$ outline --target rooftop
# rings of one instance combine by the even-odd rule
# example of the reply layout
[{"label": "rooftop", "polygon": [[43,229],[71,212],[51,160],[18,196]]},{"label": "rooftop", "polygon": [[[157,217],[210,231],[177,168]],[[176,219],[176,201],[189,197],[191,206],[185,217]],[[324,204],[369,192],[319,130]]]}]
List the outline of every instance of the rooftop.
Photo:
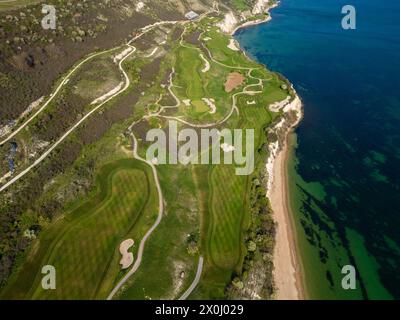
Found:
[{"label": "rooftop", "polygon": [[193,20],[199,17],[199,14],[195,13],[197,12],[191,11],[187,13],[186,12],[185,16],[187,19],[192,20]]}]

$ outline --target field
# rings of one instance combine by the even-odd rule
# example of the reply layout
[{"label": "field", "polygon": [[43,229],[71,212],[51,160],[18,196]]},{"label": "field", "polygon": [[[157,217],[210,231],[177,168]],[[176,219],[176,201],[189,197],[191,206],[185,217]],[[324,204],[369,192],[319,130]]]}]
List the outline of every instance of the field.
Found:
[{"label": "field", "polygon": [[[251,179],[258,174],[256,170],[251,176],[236,176],[232,166],[219,165],[206,168],[198,168],[202,183],[201,189],[204,193],[207,210],[204,217],[203,238],[203,249],[206,255],[207,268],[199,287],[193,294],[193,298],[223,298],[226,285],[231,279],[233,273],[240,274],[244,257],[247,252],[244,239],[245,232],[248,228],[250,211],[249,200]],[[256,150],[267,141],[263,130],[276,116],[263,107],[247,107],[241,110],[242,117],[232,127],[251,128],[259,128],[255,132]],[[256,152],[256,167],[263,166],[263,158]]]},{"label": "field", "polygon": [[[13,284],[10,290],[3,293],[1,298],[46,299],[105,299],[120,273],[118,262],[120,258],[117,249],[120,243],[125,239],[132,238],[138,243],[144,232],[153,221],[156,210],[157,198],[152,181],[151,173],[143,164],[133,160],[123,160],[104,166],[98,176],[98,189],[96,193],[90,200],[68,213],[65,218],[57,222],[42,235],[41,239],[36,245],[34,258],[20,270],[19,276]],[[41,276],[41,267],[49,264],[55,266],[57,273],[57,290],[51,291],[44,291],[40,286]]]},{"label": "field", "polygon": [[[91,163],[95,168],[96,188],[68,203],[57,221],[45,226],[44,230],[33,243],[25,260],[1,293],[0,298],[49,299],[104,299],[126,273],[119,270],[118,244],[130,237],[136,241],[132,251],[136,259],[138,244],[156,220],[158,208],[158,198],[154,176],[149,165],[132,159],[122,159],[121,153],[131,157],[131,134],[139,139],[138,154],[144,158],[146,151],[145,135],[150,128],[166,128],[167,120],[174,119],[180,122],[179,128],[208,126],[220,129],[255,129],[255,171],[247,176],[236,176],[234,165],[159,165],[155,167],[161,186],[164,208],[161,221],[146,243],[141,266],[128,280],[114,298],[119,299],[177,299],[193,281],[200,255],[205,261],[201,281],[190,298],[221,299],[226,297],[226,289],[235,276],[241,276],[248,252],[247,243],[251,217],[251,200],[252,181],[260,176],[265,160],[266,128],[280,115],[269,112],[268,104],[283,100],[291,93],[285,80],[248,59],[243,53],[228,48],[229,37],[222,34],[214,27],[215,19],[206,19],[185,25],[185,35],[198,28],[202,33],[197,44],[178,39],[169,43],[169,47],[160,57],[144,58],[144,51],[124,64],[133,81],[128,92],[107,105],[108,112],[124,101],[135,113],[124,117],[101,138],[82,147],[81,156],[73,163],[74,173],[65,172],[46,187],[42,200],[57,196],[71,181],[93,178],[83,170]],[[71,81],[76,95],[89,100],[107,90],[119,81],[114,68],[104,68],[108,75],[99,80],[99,66],[107,62],[105,58],[94,61]],[[55,265],[57,272],[57,291],[45,291],[40,288],[41,268],[45,264]],[[228,93],[223,85],[231,72],[238,72],[245,78],[244,83]],[[168,111],[162,111],[162,98],[168,94],[167,85],[179,101],[177,107],[168,107]],[[215,101],[215,113],[203,98]],[[80,141],[78,132],[70,137],[70,141]],[[172,83],[165,81],[173,69]],[[130,104],[130,95],[136,93],[134,103]],[[56,111],[56,106],[50,106],[48,113]],[[146,50],[151,52],[155,43]],[[103,164],[107,158],[114,160]]]},{"label": "field", "polygon": [[146,253],[143,258],[142,266],[132,278],[126,289],[117,298],[126,300],[137,299],[177,299],[183,293],[193,280],[197,265],[198,253],[189,254],[188,249],[189,241],[189,235],[194,238],[198,238],[200,217],[199,212],[201,203],[197,197],[197,191],[193,168],[169,165],[159,167],[160,178],[166,204],[166,210],[165,215],[159,227],[149,241],[146,247]]},{"label": "field", "polygon": [[[177,54],[176,67],[177,75],[173,82],[175,86],[174,90],[183,102],[185,100],[190,100],[191,107],[186,105],[182,104],[177,115],[183,115],[197,122],[201,123],[214,122],[223,118],[231,106],[230,96],[224,90],[223,84],[220,79],[225,79],[230,71],[210,61],[210,70],[204,73],[205,62],[201,59],[200,54],[206,55],[199,48],[187,45],[177,49]],[[217,109],[215,113],[211,114],[211,109],[203,100],[203,98],[214,98]]]}]

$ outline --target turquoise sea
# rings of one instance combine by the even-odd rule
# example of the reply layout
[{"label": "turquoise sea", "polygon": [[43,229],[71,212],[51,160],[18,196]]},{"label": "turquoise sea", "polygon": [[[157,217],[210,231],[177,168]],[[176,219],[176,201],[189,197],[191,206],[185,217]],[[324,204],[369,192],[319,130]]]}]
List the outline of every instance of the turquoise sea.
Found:
[{"label": "turquoise sea", "polygon": [[[281,73],[292,82],[304,102],[305,117],[291,141],[295,147],[289,166],[292,206],[307,295],[311,298],[330,299],[400,299],[400,1],[394,0],[379,1],[373,0],[282,0],[280,6],[271,12],[273,18],[271,22],[241,30],[235,36],[247,53],[270,69]],[[357,30],[342,30],[342,6],[350,4],[356,8]],[[344,276],[341,272],[343,265],[354,265],[357,273],[357,286],[355,290],[343,290],[341,283]]]}]

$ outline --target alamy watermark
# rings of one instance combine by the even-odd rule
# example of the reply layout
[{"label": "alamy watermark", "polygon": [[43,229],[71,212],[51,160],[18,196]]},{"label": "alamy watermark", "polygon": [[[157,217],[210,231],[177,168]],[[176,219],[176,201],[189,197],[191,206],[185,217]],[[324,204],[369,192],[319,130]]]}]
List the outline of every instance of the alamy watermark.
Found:
[{"label": "alamy watermark", "polygon": [[344,5],[342,9],[341,13],[346,15],[342,18],[341,26],[342,25],[343,30],[355,30],[356,28],[356,10],[354,6],[350,5]]},{"label": "alamy watermark", "polygon": [[341,285],[344,290],[356,290],[356,270],[354,266],[350,265],[346,265],[342,267],[341,273],[345,275],[342,279]]},{"label": "alamy watermark", "polygon": [[52,5],[43,5],[42,9],[42,13],[46,15],[41,19],[41,25],[43,29],[47,30],[52,29],[50,30],[55,30],[56,28],[56,21],[57,19],[56,14],[56,10],[54,6]]},{"label": "alamy watermark", "polygon": [[210,164],[223,164],[236,166],[236,175],[250,175],[254,170],[254,129],[233,129],[235,130],[225,129],[221,130],[215,129],[201,129],[197,130],[188,128],[178,131],[178,121],[169,121],[168,133],[161,129],[152,129],[147,132],[146,139],[147,142],[152,142],[146,153],[146,160],[156,165],[175,164],[180,164],[184,165],[193,164],[201,164],[205,165]]},{"label": "alamy watermark", "polygon": [[44,290],[55,290],[56,288],[56,270],[54,266],[50,265],[43,266],[41,273],[45,276],[42,278],[41,285]]}]

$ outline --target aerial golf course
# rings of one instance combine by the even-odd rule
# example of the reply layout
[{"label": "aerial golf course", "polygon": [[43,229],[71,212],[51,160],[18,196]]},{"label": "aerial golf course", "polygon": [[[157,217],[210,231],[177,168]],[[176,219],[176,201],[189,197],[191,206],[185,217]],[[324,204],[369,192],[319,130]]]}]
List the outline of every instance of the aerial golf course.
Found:
[{"label": "aerial golf course", "polygon": [[[115,295],[113,299],[178,299],[193,281],[200,255],[205,261],[200,282],[189,298],[224,298],[225,289],[235,274],[240,276],[247,251],[248,231],[251,225],[252,187],[265,163],[267,137],[266,128],[281,115],[271,112],[268,106],[293,94],[284,79],[248,59],[242,52],[229,47],[230,37],[222,34],[215,26],[216,18],[205,18],[200,21],[173,27],[182,29],[181,37],[171,43],[157,78],[146,85],[132,116],[118,123],[102,140],[87,146],[80,161],[88,161],[98,153],[113,150],[114,156],[104,156],[95,166],[94,182],[89,194],[68,203],[56,221],[44,226],[42,231],[20,262],[5,288],[0,291],[0,298],[45,299],[105,299],[126,274],[127,270],[120,270],[118,244],[127,239],[133,239],[135,244],[130,251],[136,260],[140,241],[156,221],[160,198],[155,181],[159,179],[164,207],[161,222],[147,240],[140,266]],[[202,124],[210,127],[236,129],[255,129],[255,170],[250,176],[236,176],[234,165],[156,165],[157,177],[150,165],[133,157],[130,135],[143,136],[139,123],[150,129],[158,126],[166,129],[170,119],[178,120],[180,128],[202,128]],[[133,80],[144,63],[151,63],[153,57],[144,58],[151,48],[134,53],[141,59],[128,58],[122,66],[128,67],[128,76]],[[41,268],[46,265],[53,265],[57,271],[57,290],[43,290],[41,286]],[[169,106],[164,112],[161,97],[172,93],[178,101],[177,106]],[[227,93],[227,80],[233,72],[241,80]],[[147,145],[142,139],[138,139],[137,152],[140,157],[145,158]],[[173,67],[175,71],[168,88],[160,84]],[[184,39],[195,30],[201,30],[196,42],[189,43]],[[74,178],[68,171],[63,179],[67,182]],[[157,113],[147,110],[149,104],[155,105]],[[106,108],[112,108],[119,100],[107,103]],[[132,82],[128,90],[135,90],[136,82]],[[106,150],[103,145],[113,146]]]}]

